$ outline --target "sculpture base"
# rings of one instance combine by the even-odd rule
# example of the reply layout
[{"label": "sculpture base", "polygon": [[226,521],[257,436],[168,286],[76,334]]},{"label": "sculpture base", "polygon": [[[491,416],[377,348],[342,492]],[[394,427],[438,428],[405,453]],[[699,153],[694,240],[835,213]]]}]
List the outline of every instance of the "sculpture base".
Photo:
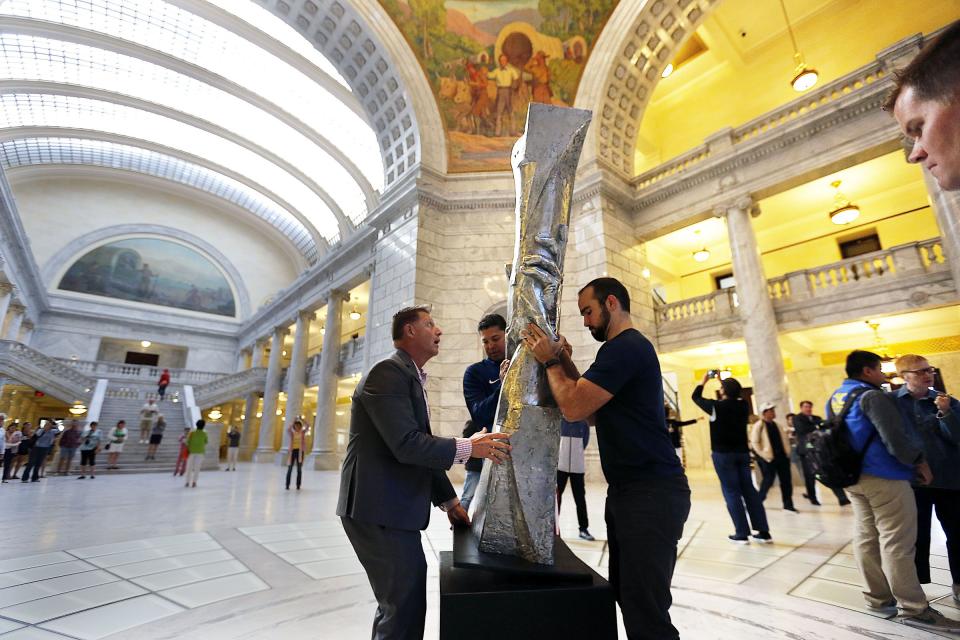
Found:
[{"label": "sculpture base", "polygon": [[457,569],[476,569],[531,579],[549,580],[556,582],[590,582],[595,574],[589,567],[576,557],[559,536],[555,536],[554,549],[554,565],[548,565],[533,563],[518,557],[481,551],[475,534],[470,527],[454,527],[453,564]]},{"label": "sculpture base", "polygon": [[[549,638],[553,640],[617,640],[616,612],[613,591],[608,582],[580,561],[581,571],[587,573],[587,580],[561,581],[541,575],[456,567],[453,552],[440,552],[440,640],[529,640],[533,638]],[[563,543],[558,543],[558,553],[561,547],[570,553]]]}]

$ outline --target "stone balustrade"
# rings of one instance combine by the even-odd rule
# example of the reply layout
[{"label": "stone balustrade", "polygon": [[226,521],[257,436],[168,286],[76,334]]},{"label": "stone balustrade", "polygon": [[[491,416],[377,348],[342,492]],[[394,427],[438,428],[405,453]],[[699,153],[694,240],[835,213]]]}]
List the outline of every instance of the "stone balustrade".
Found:
[{"label": "stone balustrade", "polygon": [[[132,379],[153,382],[158,380],[164,368],[146,365],[138,365],[114,362],[76,360],[64,358],[56,358],[62,363],[76,370],[96,378],[121,379]],[[172,384],[203,384],[223,377],[225,373],[193,370],[187,369],[169,369]]]},{"label": "stone balustrade", "polygon": [[95,379],[82,372],[21,343],[7,340],[0,340],[0,375],[6,375],[32,387],[67,402],[87,398],[95,385]]},{"label": "stone balustrade", "polygon": [[[879,312],[888,313],[956,302],[959,295],[949,271],[940,238],[910,243],[812,268],[788,273],[768,280],[767,287],[781,330],[821,325],[854,319]],[[655,307],[660,350],[688,347],[712,341],[738,338],[741,333],[736,290],[732,288]]]},{"label": "stone balustrade", "polygon": [[250,393],[263,391],[266,383],[267,369],[263,367],[258,367],[223,376],[209,382],[194,386],[194,396],[198,407],[208,407],[230,400],[242,397]]}]

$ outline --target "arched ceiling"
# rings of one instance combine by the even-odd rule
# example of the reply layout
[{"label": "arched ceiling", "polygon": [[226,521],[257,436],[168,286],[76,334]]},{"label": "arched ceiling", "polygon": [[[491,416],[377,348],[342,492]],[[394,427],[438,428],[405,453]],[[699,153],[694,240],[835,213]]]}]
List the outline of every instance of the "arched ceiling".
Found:
[{"label": "arched ceiling", "polygon": [[0,0],[0,137],[4,165],[87,164],[145,173],[188,185],[223,198],[278,226],[309,263],[361,224],[384,188],[384,167],[377,138],[360,105],[336,67],[293,28],[251,0]]}]

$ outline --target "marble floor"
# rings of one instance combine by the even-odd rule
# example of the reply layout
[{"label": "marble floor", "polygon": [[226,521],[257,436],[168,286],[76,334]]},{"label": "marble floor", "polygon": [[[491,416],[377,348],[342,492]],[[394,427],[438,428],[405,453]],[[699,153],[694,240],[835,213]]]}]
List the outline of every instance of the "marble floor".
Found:
[{"label": "marble floor", "polygon": [[[204,472],[196,489],[184,489],[180,480],[163,474],[102,477],[92,482],[52,476],[39,483],[10,483],[1,488],[0,551],[0,640],[113,639],[161,640],[184,639],[367,639],[375,605],[371,590],[334,514],[338,477],[334,472],[305,472],[303,491],[284,491],[280,467],[246,464],[236,472]],[[864,611],[851,550],[852,515],[826,498],[824,507],[801,507],[798,515],[775,508],[776,487],[767,505],[774,545],[733,545],[725,539],[731,527],[713,474],[691,473],[694,503],[681,545],[674,584],[672,615],[684,638],[745,640],[779,638],[841,640],[854,639],[928,639],[938,637]],[[603,484],[588,484],[588,504],[595,543],[578,540],[573,504],[566,504],[559,523],[571,549],[604,576],[608,557],[603,522]],[[445,518],[438,511],[422,539],[430,573],[426,638],[438,637],[438,556],[453,543]],[[924,587],[930,600],[946,615],[960,620],[960,610],[951,598],[942,531],[934,530],[933,583]]]}]

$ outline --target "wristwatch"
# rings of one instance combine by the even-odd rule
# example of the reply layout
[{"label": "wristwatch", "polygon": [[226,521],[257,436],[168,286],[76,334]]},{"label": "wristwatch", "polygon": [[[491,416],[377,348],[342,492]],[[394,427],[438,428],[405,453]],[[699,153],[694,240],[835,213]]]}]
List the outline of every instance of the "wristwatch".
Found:
[{"label": "wristwatch", "polygon": [[546,361],[543,365],[545,369],[549,369],[550,367],[561,364],[561,361],[557,358],[551,358],[550,360]]}]

